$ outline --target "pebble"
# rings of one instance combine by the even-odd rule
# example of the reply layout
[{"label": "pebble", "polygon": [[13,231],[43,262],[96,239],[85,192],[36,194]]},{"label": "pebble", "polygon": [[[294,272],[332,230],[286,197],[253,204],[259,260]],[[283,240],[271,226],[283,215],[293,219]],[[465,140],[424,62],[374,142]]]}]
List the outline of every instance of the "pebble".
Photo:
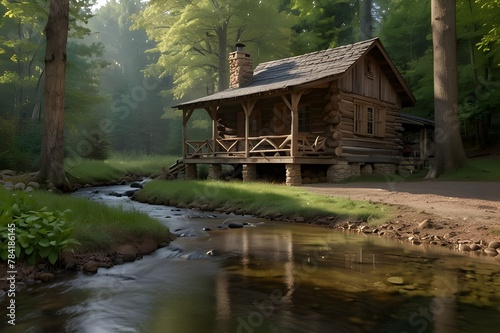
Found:
[{"label": "pebble", "polygon": [[400,285],[404,284],[404,279],[402,277],[396,276],[392,276],[394,277],[390,277],[386,280],[390,283],[393,284]]},{"label": "pebble", "polygon": [[459,244],[458,248],[460,252],[461,251],[471,251],[471,249],[469,245],[465,244]]},{"label": "pebble", "polygon": [[481,246],[480,246],[477,244],[472,244],[470,247],[470,248],[472,251],[476,251],[481,250]]},{"label": "pebble", "polygon": [[489,248],[484,249],[484,252],[489,255],[494,256],[498,255],[498,253],[496,249],[488,247]]},{"label": "pebble", "polygon": [[83,272],[89,274],[96,274],[98,270],[99,266],[97,262],[93,261],[89,261],[85,263],[82,268]]},{"label": "pebble", "polygon": [[30,181],[32,182],[28,182],[27,186],[32,187],[34,189],[38,189],[40,188],[40,184],[36,182]]},{"label": "pebble", "polygon": [[232,222],[227,225],[229,229],[230,228],[242,228],[244,227],[242,223],[238,222]]},{"label": "pebble", "polygon": [[500,241],[491,241],[488,246],[488,248],[491,248],[496,249],[500,248]]},{"label": "pebble", "polygon": [[418,226],[420,229],[424,229],[430,227],[430,221],[431,223],[430,219],[425,219],[425,220],[421,222]]}]

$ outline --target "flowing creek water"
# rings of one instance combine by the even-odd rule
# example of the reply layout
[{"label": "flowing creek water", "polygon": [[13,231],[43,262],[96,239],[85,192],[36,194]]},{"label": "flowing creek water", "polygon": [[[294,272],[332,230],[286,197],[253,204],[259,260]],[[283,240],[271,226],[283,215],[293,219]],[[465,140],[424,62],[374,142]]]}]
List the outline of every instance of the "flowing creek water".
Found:
[{"label": "flowing creek water", "polygon": [[[108,196],[111,191],[122,193],[129,187],[120,186],[82,190],[74,194],[111,205],[142,211],[159,220],[180,236],[168,246],[138,261],[106,269],[100,268],[96,275],[90,276],[79,272],[50,283],[28,287],[16,295],[16,327],[9,326],[4,314],[0,323],[0,332],[86,332],[90,333],[133,332],[219,333],[294,332],[379,332],[412,333],[497,332],[500,325],[500,260],[491,257],[464,256],[442,249],[397,243],[383,238],[336,231],[304,225],[278,223],[250,217],[208,213],[137,203],[125,197]],[[230,220],[249,223],[244,228],[219,230],[217,226]],[[7,303],[2,302],[2,314]],[[205,227],[215,231],[203,231]]]}]

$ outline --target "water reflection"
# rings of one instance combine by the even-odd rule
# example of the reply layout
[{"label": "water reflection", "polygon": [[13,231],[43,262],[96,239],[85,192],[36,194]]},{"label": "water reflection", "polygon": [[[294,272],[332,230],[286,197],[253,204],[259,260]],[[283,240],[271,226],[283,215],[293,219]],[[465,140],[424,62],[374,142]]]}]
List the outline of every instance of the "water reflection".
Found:
[{"label": "water reflection", "polygon": [[[16,298],[18,326],[9,327],[4,319],[0,324],[1,332],[215,332],[287,332],[425,332],[446,333],[479,331],[483,333],[496,331],[500,324],[500,281],[498,277],[499,261],[492,258],[468,258],[426,248],[400,244],[376,237],[361,236],[301,225],[287,225],[252,219],[222,215],[204,217],[202,213],[187,211],[172,212],[172,208],[137,204],[123,199],[122,204],[129,204],[158,218],[173,229],[198,236],[180,238],[170,245],[137,262],[100,270],[96,276],[74,274],[56,283],[27,288]],[[229,218],[251,223],[243,229],[217,230],[217,226]],[[205,232],[206,226],[216,231]]]}]

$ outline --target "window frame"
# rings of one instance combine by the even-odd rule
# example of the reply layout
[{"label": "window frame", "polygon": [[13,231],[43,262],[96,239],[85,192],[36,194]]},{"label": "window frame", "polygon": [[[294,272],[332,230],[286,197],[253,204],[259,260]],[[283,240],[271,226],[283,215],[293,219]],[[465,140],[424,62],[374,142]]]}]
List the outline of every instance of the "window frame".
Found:
[{"label": "window frame", "polygon": [[385,108],[380,106],[373,103],[369,103],[356,100],[354,103],[354,126],[353,130],[354,134],[362,136],[373,137],[385,137],[385,122],[386,112]]}]

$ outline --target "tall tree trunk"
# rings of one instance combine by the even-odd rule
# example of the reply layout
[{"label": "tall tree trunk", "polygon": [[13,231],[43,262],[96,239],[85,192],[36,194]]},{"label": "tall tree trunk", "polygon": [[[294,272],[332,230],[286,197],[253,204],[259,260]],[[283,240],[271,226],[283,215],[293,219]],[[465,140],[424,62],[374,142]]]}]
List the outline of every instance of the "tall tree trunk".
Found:
[{"label": "tall tree trunk", "polygon": [[227,22],[217,29],[218,43],[218,90],[219,92],[228,88],[229,84],[229,76],[227,46],[227,31],[228,27]]},{"label": "tall tree trunk", "polygon": [[435,162],[426,177],[435,178],[444,172],[452,171],[465,165],[467,161],[460,134],[460,126],[458,114],[458,82],[456,52],[456,0],[431,0],[431,20],[433,40],[434,82],[435,133]]},{"label": "tall tree trunk", "polygon": [[39,176],[39,180],[52,183],[55,187],[64,191],[71,189],[65,173],[64,166],[64,105],[65,83],[66,59],[66,48],[68,31],[69,7],[69,0],[51,0],[49,14],[47,24],[45,28],[45,33],[47,40],[45,58],[45,98],[44,131],[41,152],[41,166]]},{"label": "tall tree trunk", "polygon": [[360,24],[360,36],[361,40],[365,40],[373,38],[373,20],[371,12],[372,6],[372,0],[359,0]]}]

